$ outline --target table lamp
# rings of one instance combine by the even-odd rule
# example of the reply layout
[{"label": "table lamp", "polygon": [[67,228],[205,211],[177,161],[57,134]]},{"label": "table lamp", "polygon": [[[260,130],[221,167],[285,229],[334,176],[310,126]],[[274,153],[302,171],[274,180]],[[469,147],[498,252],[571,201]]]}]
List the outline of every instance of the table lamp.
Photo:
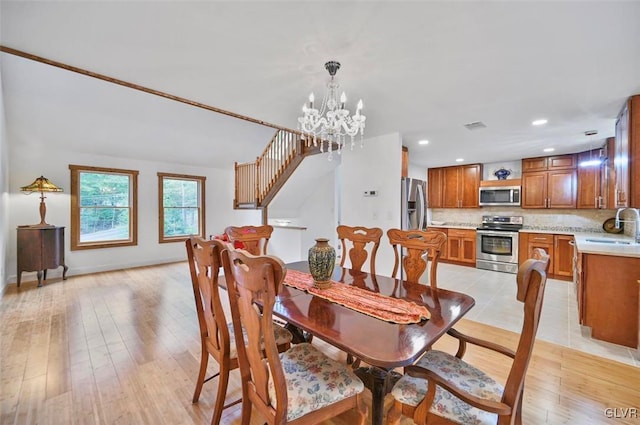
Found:
[{"label": "table lamp", "polygon": [[50,182],[47,178],[40,176],[34,182],[27,186],[21,187],[21,191],[26,194],[30,194],[34,192],[40,192],[40,205],[39,209],[40,215],[41,220],[39,224],[28,227],[42,228],[45,227],[54,227],[53,225],[47,224],[45,220],[46,210],[45,200],[44,192],[62,192],[63,189]]}]

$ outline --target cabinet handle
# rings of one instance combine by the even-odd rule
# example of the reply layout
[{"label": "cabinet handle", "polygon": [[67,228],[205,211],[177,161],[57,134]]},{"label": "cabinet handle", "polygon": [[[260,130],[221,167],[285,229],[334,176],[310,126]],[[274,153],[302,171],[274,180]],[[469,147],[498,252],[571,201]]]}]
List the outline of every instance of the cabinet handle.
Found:
[{"label": "cabinet handle", "polygon": [[573,241],[569,241],[568,244],[571,246],[575,246],[575,242],[572,240]]},{"label": "cabinet handle", "polygon": [[533,240],[540,240],[545,241],[546,239],[547,238],[539,237],[534,237]]}]

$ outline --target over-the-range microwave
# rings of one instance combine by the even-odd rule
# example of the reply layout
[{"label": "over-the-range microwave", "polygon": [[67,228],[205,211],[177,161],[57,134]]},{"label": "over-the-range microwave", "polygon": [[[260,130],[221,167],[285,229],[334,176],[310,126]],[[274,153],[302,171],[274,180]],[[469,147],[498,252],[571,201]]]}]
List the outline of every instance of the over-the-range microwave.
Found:
[{"label": "over-the-range microwave", "polygon": [[521,186],[499,186],[491,187],[487,186],[479,188],[479,206],[521,206]]}]

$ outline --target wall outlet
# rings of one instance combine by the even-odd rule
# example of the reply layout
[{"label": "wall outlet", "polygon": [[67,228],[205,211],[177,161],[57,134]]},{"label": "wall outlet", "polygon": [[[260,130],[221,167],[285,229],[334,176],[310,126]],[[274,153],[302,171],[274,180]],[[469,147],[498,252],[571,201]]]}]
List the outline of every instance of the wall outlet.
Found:
[{"label": "wall outlet", "polygon": [[378,196],[378,191],[376,190],[371,190],[367,191],[364,191],[364,196],[367,197],[374,196]]}]

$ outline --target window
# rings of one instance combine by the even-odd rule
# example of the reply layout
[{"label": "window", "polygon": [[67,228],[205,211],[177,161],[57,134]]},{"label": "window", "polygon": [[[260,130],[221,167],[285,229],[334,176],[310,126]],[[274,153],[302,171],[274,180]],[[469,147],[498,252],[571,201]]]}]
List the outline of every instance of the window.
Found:
[{"label": "window", "polygon": [[159,223],[159,243],[182,241],[187,237],[195,235],[204,237],[205,233],[204,217],[205,213],[205,177],[158,173],[160,218]]},{"label": "window", "polygon": [[71,172],[71,250],[75,250],[137,245],[137,183],[138,171],[73,165],[68,165]]}]

